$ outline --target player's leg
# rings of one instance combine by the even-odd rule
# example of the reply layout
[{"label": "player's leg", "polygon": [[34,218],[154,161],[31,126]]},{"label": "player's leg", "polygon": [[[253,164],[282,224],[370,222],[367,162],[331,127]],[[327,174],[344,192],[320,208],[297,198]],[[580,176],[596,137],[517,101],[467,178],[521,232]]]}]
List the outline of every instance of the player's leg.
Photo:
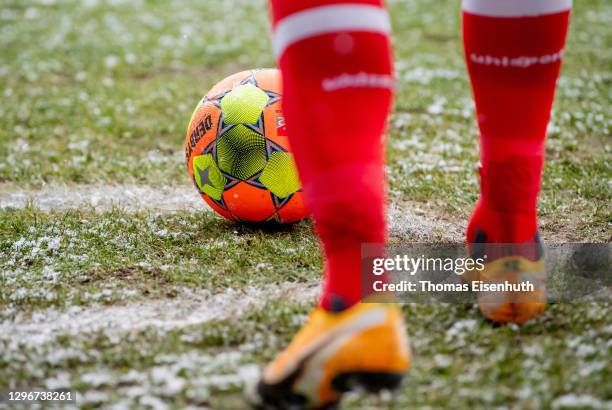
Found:
[{"label": "player's leg", "polygon": [[361,296],[360,252],[362,243],[384,243],[386,239],[383,135],[392,101],[393,86],[388,17],[381,0],[272,0],[274,49],[283,77],[283,109],[307,204],[312,214],[325,256],[325,283],[319,307],[312,313],[308,322],[284,352],[265,369],[259,388],[260,397],[271,406],[288,407],[288,403],[301,403],[305,408],[336,402],[343,391],[358,381],[373,390],[394,387],[409,366],[409,355],[403,322],[399,310],[391,305],[358,303]]},{"label": "player's leg", "polygon": [[[512,271],[511,275],[534,273],[534,280],[543,274],[542,254],[537,233],[536,206],[540,188],[546,132],[565,44],[572,0],[463,0],[463,28],[465,55],[472,85],[481,137],[481,194],[467,231],[468,243],[501,243],[524,244],[510,249],[510,254],[488,263],[480,278],[487,280],[496,280]],[[480,306],[484,314],[492,320],[522,322],[542,311],[545,305],[545,293],[541,289],[529,294],[513,294],[515,301],[498,294],[483,295]],[[482,251],[483,245],[472,246]]]},{"label": "player's leg", "polygon": [[386,234],[384,207],[383,135],[392,100],[392,62],[388,34],[388,21],[380,0],[343,1],[339,0],[304,0],[290,1],[272,0],[274,48],[283,76],[283,109],[306,200],[324,249],[327,274],[321,304],[327,310],[342,310],[359,301],[361,288],[356,276],[359,269],[361,244],[365,242],[384,243]]}]

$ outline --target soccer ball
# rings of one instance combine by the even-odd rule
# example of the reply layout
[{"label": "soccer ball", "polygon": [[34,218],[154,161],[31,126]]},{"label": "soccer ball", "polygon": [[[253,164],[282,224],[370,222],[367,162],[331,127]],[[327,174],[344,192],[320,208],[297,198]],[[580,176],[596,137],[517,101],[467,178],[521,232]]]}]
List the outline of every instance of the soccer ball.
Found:
[{"label": "soccer ball", "polygon": [[229,220],[244,222],[295,222],[308,215],[303,202],[301,186],[289,145],[281,108],[280,75],[274,68],[239,72],[217,83],[199,103],[193,113],[189,124],[184,148],[189,175],[202,197],[212,209]]}]

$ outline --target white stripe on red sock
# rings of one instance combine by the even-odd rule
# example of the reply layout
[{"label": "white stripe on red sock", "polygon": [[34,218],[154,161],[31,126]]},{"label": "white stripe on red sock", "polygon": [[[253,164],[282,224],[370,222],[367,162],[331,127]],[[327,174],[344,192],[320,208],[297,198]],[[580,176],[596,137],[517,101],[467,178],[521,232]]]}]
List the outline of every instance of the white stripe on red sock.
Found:
[{"label": "white stripe on red sock", "polygon": [[467,12],[472,14],[496,17],[512,17],[533,16],[557,13],[571,9],[572,5],[572,0],[463,0],[462,9]]},{"label": "white stripe on red sock", "polygon": [[273,47],[275,56],[279,58],[290,45],[307,38],[337,32],[372,32],[388,34],[391,28],[389,18],[386,10],[375,6],[360,4],[343,4],[339,5],[325,6],[308,9],[289,16],[279,21],[276,26],[273,35]]}]

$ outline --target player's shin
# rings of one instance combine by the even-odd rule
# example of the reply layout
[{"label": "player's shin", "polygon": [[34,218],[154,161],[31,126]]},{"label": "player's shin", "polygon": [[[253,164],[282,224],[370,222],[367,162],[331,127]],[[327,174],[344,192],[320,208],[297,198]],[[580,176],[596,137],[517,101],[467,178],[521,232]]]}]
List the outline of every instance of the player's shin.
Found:
[{"label": "player's shin", "polygon": [[387,14],[380,1],[356,1],[352,3],[308,0],[304,1],[272,1],[274,21],[274,47],[283,76],[284,110],[290,139],[303,185],[306,202],[311,212],[324,250],[326,263],[326,281],[321,302],[324,309],[339,310],[346,309],[360,300],[361,280],[359,264],[361,243],[383,243],[386,237],[383,159],[384,161],[383,137],[393,95],[392,60],[388,33],[390,28]]},{"label": "player's shin", "polygon": [[536,205],[540,187],[546,131],[564,50],[571,4],[571,0],[463,0],[463,30],[465,55],[475,100],[481,139],[481,197],[468,229],[468,242],[474,241],[479,231],[484,231],[489,242],[532,242],[536,232]]},{"label": "player's shin", "polygon": [[[546,302],[541,248],[537,231],[537,204],[544,161],[544,148],[547,128],[564,50],[572,0],[463,0],[463,29],[465,56],[475,99],[481,146],[481,188],[480,197],[468,226],[467,239],[473,253],[486,253],[489,259],[479,279],[490,282],[531,280],[538,285],[534,292],[485,294],[479,294],[480,308],[489,319],[502,322],[522,322],[540,313],[544,308]],[[484,245],[493,243],[509,245]]]}]

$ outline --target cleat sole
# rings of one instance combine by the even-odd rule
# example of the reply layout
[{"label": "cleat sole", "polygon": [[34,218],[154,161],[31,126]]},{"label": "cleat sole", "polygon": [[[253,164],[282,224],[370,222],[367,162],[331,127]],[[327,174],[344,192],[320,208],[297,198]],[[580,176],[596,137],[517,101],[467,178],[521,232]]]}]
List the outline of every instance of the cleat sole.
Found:
[{"label": "cleat sole", "polygon": [[335,390],[342,393],[354,390],[361,388],[370,393],[378,393],[385,390],[392,391],[399,389],[405,375],[404,373],[376,372],[351,372],[337,375],[332,381],[332,385]]}]

